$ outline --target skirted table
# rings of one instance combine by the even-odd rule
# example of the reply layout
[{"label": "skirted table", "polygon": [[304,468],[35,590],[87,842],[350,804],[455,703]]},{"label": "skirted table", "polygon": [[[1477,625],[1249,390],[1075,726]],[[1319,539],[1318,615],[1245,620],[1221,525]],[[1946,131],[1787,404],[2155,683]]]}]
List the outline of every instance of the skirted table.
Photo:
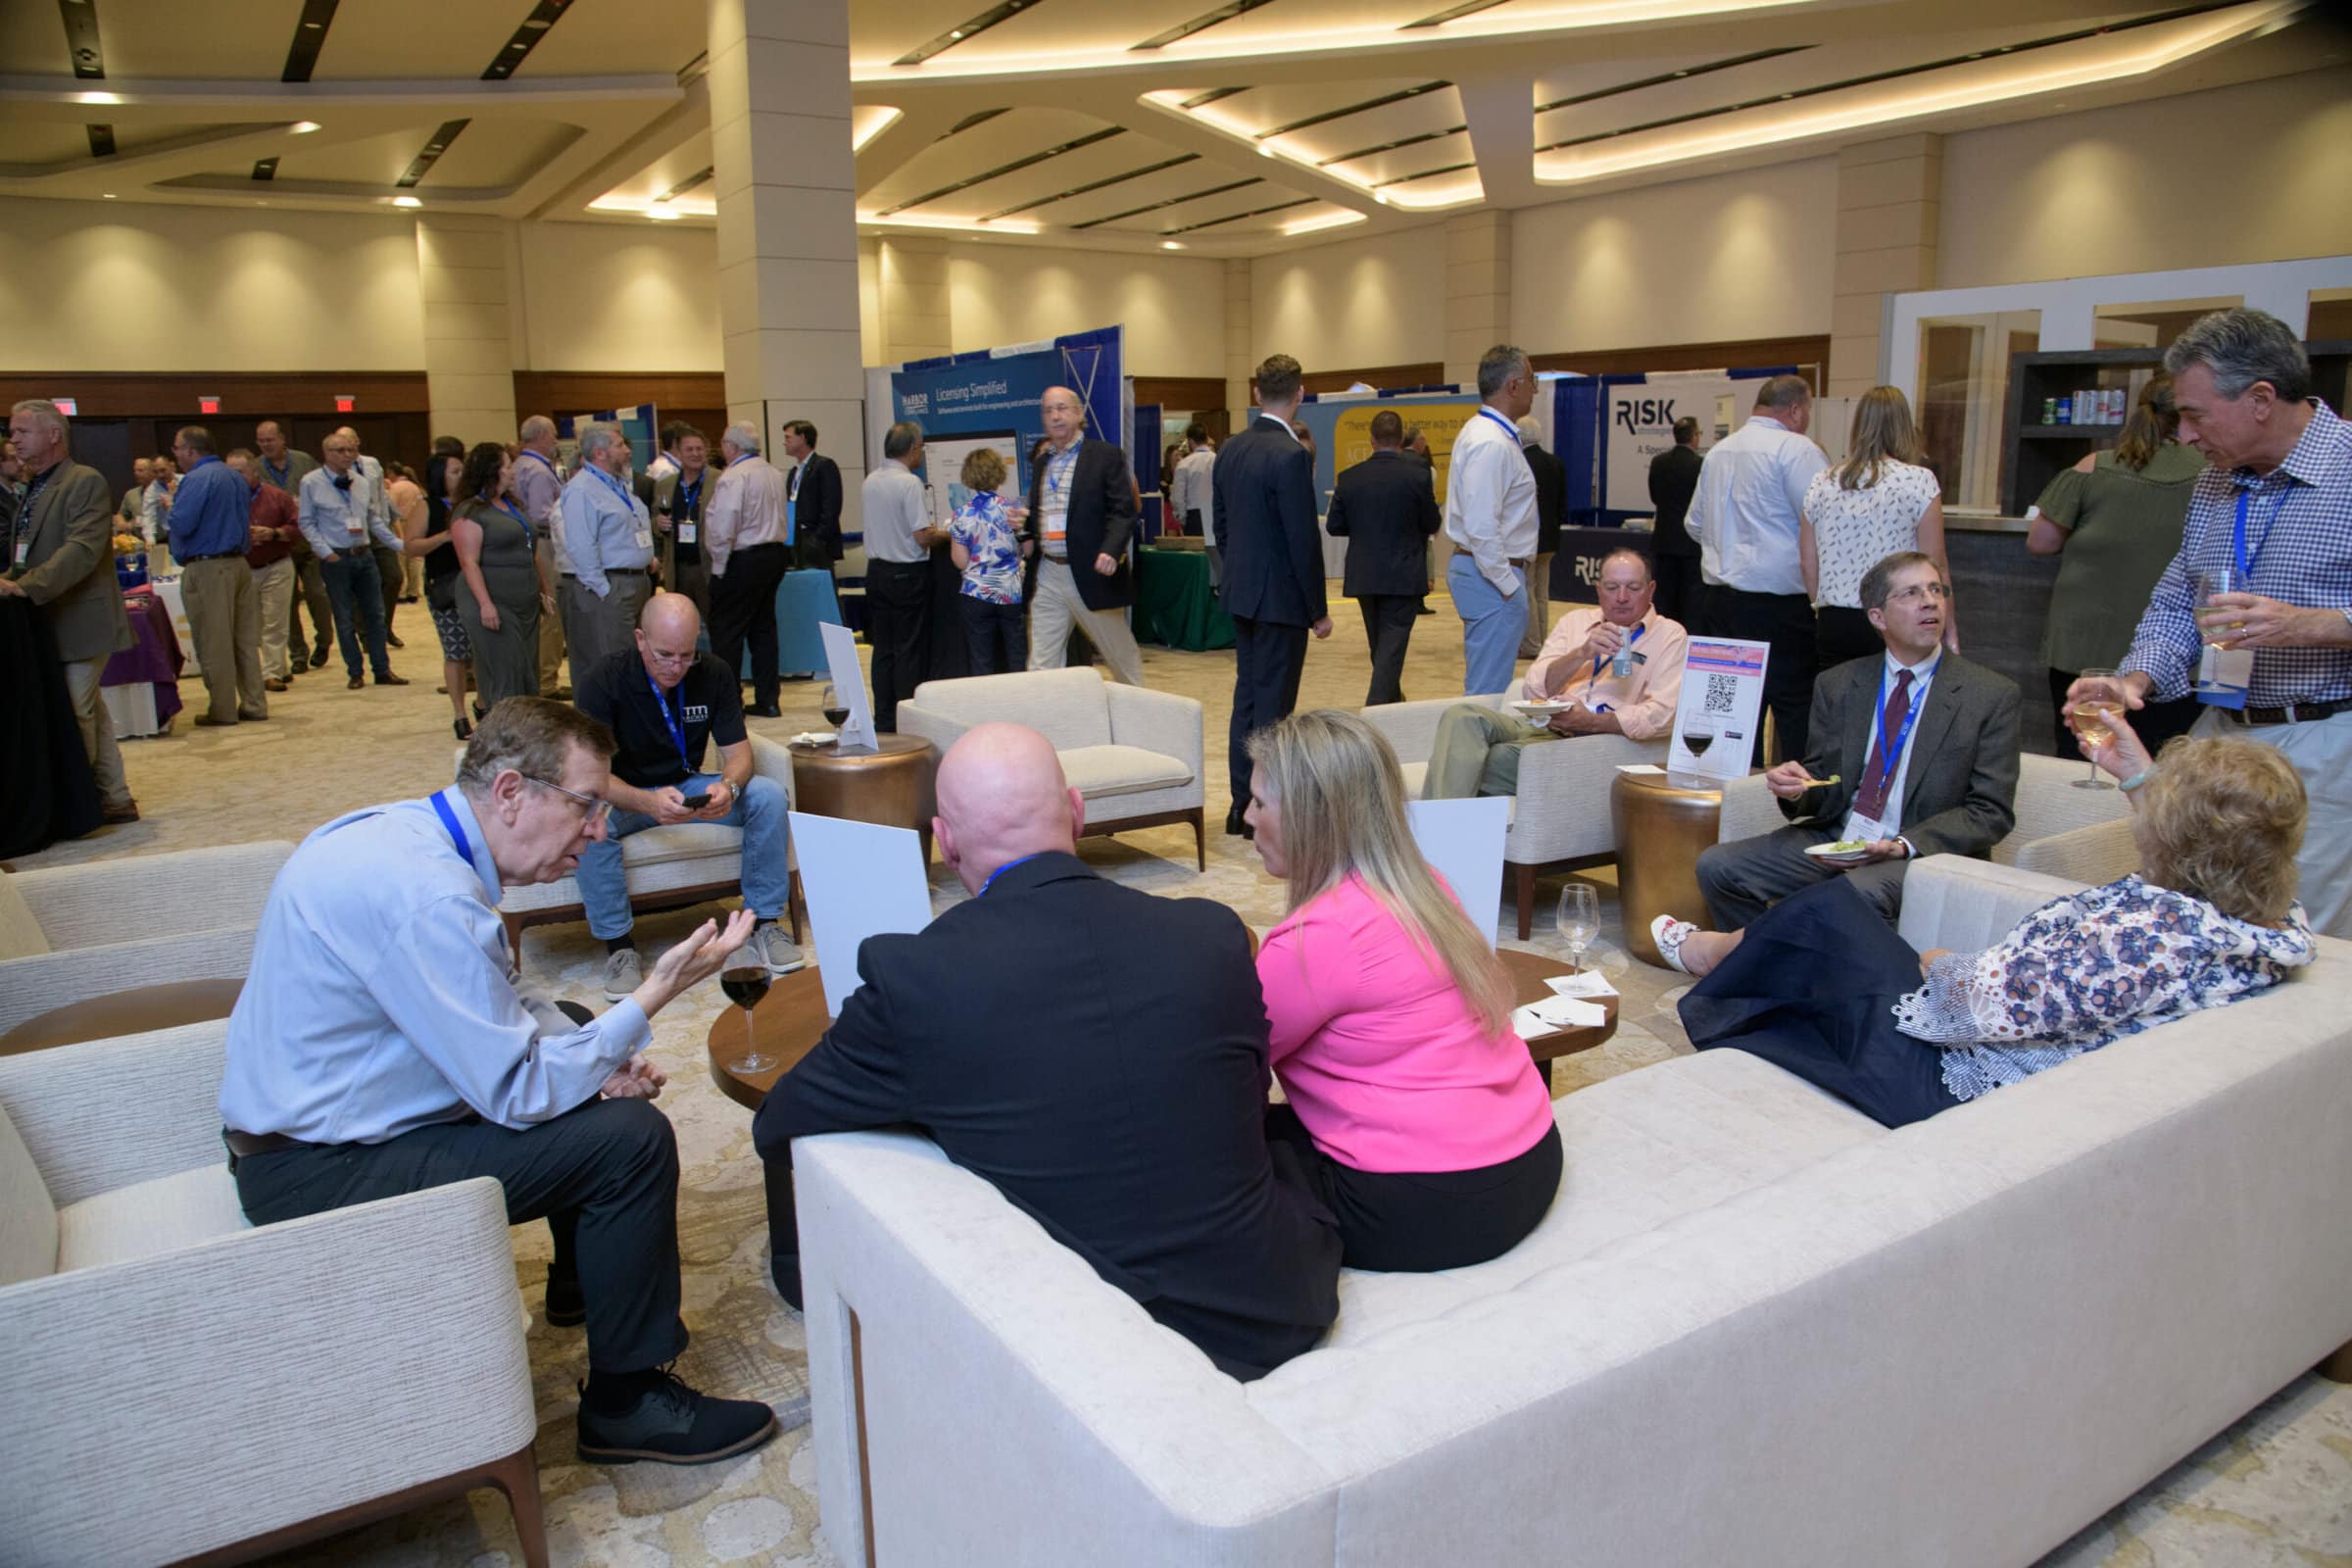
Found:
[{"label": "skirted table", "polygon": [[[833,573],[828,569],[801,569],[786,572],[779,584],[775,601],[780,673],[791,675],[822,673],[829,668],[819,625],[843,624]],[[747,646],[741,673],[746,680],[751,679],[750,654]]]},{"label": "skirted table", "polygon": [[1707,927],[1711,921],[1694,874],[1698,856],[1718,839],[1722,791],[1660,771],[1637,773],[1620,769],[1613,778],[1610,801],[1626,946],[1636,956],[1650,964],[1665,968],[1650,934],[1650,924],[1661,913]]},{"label": "skirted table", "polygon": [[101,676],[101,694],[116,737],[148,737],[167,729],[182,707],[177,687],[186,660],[169,609],[160,592],[126,593],[123,604],[135,641],[131,648],[113,654]]},{"label": "skirted table", "polygon": [[1143,548],[1137,552],[1133,627],[1137,640],[1188,651],[1211,651],[1232,647],[1236,628],[1211,587],[1209,564],[1204,550]]}]

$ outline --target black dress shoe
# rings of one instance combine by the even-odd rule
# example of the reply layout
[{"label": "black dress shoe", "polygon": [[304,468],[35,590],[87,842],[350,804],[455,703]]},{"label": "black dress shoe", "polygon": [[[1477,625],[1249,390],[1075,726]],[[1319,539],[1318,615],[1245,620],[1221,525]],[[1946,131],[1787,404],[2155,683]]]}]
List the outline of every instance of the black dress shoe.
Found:
[{"label": "black dress shoe", "polygon": [[754,1449],[776,1436],[778,1425],[771,1408],[760,1401],[718,1399],[695,1392],[666,1367],[636,1376],[648,1385],[627,1409],[617,1412],[599,1408],[588,1396],[584,1385],[576,1422],[578,1458],[586,1463],[616,1464],[645,1460],[681,1465],[710,1463]]},{"label": "black dress shoe", "polygon": [[748,707],[745,710],[748,715],[771,718],[782,717],[782,712],[779,705],[771,704],[767,705]]},{"label": "black dress shoe", "polygon": [[1242,810],[1230,810],[1223,829],[1228,836],[1240,836],[1246,840],[1253,840],[1253,830],[1247,821]]},{"label": "black dress shoe", "polygon": [[582,1288],[576,1278],[565,1280],[550,1276],[546,1288],[542,1315],[548,1326],[566,1328],[584,1324],[586,1317]]},{"label": "black dress shoe", "polygon": [[316,669],[321,667],[328,662],[328,650],[323,644],[313,650],[309,662],[311,668]]},{"label": "black dress shoe", "polygon": [[395,649],[405,649],[405,643],[395,634],[387,632],[386,639],[388,646]]}]

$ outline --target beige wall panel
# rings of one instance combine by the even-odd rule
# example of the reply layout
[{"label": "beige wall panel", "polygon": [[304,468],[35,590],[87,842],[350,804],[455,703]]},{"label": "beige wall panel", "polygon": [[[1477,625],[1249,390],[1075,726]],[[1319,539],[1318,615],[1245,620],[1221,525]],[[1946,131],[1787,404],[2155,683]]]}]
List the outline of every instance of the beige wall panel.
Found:
[{"label": "beige wall panel", "polygon": [[1432,227],[1288,251],[1251,262],[1251,358],[1279,350],[1292,354],[1310,369],[1424,363],[1445,360],[1447,254],[1442,229]]},{"label": "beige wall panel", "polygon": [[435,345],[458,341],[478,341],[489,346],[504,367],[513,358],[508,336],[509,325],[508,311],[504,305],[461,302],[436,302],[427,300],[422,305],[424,340]]},{"label": "beige wall panel", "polygon": [[546,222],[523,224],[520,235],[528,307],[530,368],[548,371],[714,371],[721,368],[713,231],[673,225]]},{"label": "beige wall panel", "polygon": [[977,244],[954,246],[950,252],[949,288],[955,353],[1019,343],[1115,324],[1125,327],[1125,369],[1128,374],[1166,376],[1215,376],[1224,373],[1222,269],[1217,261],[1169,255],[1131,255]]},{"label": "beige wall panel", "polygon": [[1841,252],[1903,247],[1933,247],[1937,239],[1939,205],[1931,201],[1909,201],[1896,204],[1859,208],[1848,207],[1839,213],[1838,242]]}]

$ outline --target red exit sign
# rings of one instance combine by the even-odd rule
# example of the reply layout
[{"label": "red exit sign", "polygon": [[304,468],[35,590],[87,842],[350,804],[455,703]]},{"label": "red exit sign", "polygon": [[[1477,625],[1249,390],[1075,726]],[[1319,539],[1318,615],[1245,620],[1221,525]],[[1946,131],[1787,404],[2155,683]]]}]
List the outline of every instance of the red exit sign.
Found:
[{"label": "red exit sign", "polygon": [[208,416],[217,416],[220,413],[221,401],[219,396],[206,396],[200,395],[198,401],[200,414]]},{"label": "red exit sign", "polygon": [[355,412],[356,406],[356,396],[348,394],[337,394],[334,398],[336,412],[340,414],[347,414]]}]

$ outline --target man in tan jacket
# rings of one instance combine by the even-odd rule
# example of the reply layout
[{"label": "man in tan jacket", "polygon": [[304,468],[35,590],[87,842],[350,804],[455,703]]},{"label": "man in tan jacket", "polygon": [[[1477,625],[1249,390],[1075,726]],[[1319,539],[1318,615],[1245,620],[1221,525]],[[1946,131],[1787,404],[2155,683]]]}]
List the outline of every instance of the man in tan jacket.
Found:
[{"label": "man in tan jacket", "polygon": [[22,596],[42,608],[51,627],[107,824],[134,821],[139,817],[100,694],[101,675],[110,657],[133,642],[114,567],[111,537],[115,501],[102,474],[70,460],[67,418],[51,401],[29,400],[14,405],[8,433],[22,460],[30,485],[11,526],[0,595]]}]

